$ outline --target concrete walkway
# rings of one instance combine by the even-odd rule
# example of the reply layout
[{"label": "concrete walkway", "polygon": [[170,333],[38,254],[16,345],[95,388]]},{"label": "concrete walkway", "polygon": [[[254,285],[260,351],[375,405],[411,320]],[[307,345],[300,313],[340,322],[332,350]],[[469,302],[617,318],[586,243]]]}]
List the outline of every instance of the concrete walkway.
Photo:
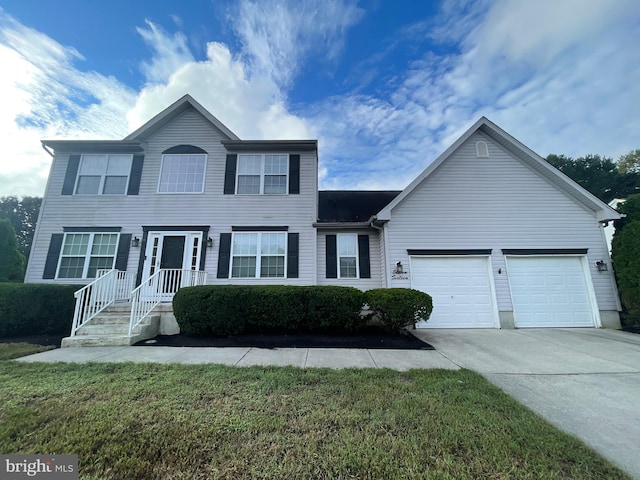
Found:
[{"label": "concrete walkway", "polygon": [[228,347],[224,348],[198,347],[85,347],[56,349],[17,359],[23,362],[71,362],[76,363],[99,362],[138,362],[197,364],[221,364],[235,366],[294,366],[304,368],[324,367],[329,368],[389,368],[397,370],[407,370],[413,368],[430,368],[460,369],[457,365],[434,350],[331,349],[327,348],[278,348],[270,349],[246,347]]},{"label": "concrete walkway", "polygon": [[145,362],[193,364],[214,363],[239,366],[264,365],[341,368],[390,368],[400,370],[419,368],[471,369],[477,372],[559,428],[574,435],[634,477],[640,479],[640,456],[637,452],[640,441],[640,335],[604,329],[432,330],[415,330],[416,335],[435,347],[435,351],[285,348],[281,349],[235,348],[117,347],[91,347],[58,349],[20,358],[24,362]]}]

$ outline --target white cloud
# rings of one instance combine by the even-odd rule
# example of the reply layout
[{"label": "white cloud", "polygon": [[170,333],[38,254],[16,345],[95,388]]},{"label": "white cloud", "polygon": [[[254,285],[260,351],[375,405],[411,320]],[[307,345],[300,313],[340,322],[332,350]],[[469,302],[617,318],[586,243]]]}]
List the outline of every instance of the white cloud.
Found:
[{"label": "white cloud", "polygon": [[608,2],[594,0],[587,2],[514,2],[506,0],[476,3],[458,0],[445,3],[440,17],[436,21],[417,23],[402,33],[408,43],[413,35],[427,35],[452,47],[447,54],[428,53],[413,63],[390,84],[384,98],[349,94],[328,99],[317,106],[310,121],[317,126],[321,142],[329,153],[321,159],[327,172],[322,188],[364,188],[380,185],[401,189],[480,116],[486,115],[542,155],[554,152],[576,156],[589,153],[617,156],[636,147],[640,123],[636,111],[640,101],[640,51],[634,46],[640,44],[640,13],[632,1]]},{"label": "white cloud", "polygon": [[3,66],[3,73],[0,77],[0,141],[3,145],[3,160],[0,164],[0,183],[2,194],[42,195],[51,158],[41,149],[40,140],[44,138],[119,138],[125,131],[124,113],[132,102],[132,92],[114,79],[92,72],[83,72],[74,67],[74,63],[83,59],[75,48],[63,46],[41,33],[24,26],[0,9],[0,62]]},{"label": "white cloud", "polygon": [[[185,63],[194,61],[194,58],[189,48],[186,36],[180,32],[170,36],[159,27],[147,19],[146,22],[147,28],[136,28],[138,33],[153,52],[153,59],[149,62],[142,62],[142,71],[148,83],[159,83],[168,81],[170,77],[179,67]],[[173,16],[175,22],[177,17]]]},{"label": "white cloud", "polygon": [[[178,66],[166,82],[147,86],[140,92],[134,107],[127,115],[131,132],[186,93],[191,95],[236,134],[242,138],[279,139],[309,138],[313,135],[306,122],[288,112],[279,89],[271,79],[265,76],[253,74],[247,64],[239,58],[234,58],[226,45],[214,42],[207,44],[207,59],[201,62],[187,61]],[[157,50],[152,62],[163,62],[161,50]]]},{"label": "white cloud", "polygon": [[242,0],[230,17],[243,46],[243,51],[248,55],[252,70],[272,78],[279,86],[288,87],[299,72],[311,58],[314,63],[325,60],[332,61],[338,57],[344,45],[344,37],[347,30],[361,19],[364,11],[357,7],[355,0]]}]

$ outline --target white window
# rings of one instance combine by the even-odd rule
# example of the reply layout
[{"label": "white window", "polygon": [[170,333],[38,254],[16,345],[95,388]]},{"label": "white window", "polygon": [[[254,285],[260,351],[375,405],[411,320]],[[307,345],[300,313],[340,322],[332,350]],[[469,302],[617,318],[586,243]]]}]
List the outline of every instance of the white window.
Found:
[{"label": "white window", "polygon": [[337,236],[337,247],[338,253],[337,257],[338,265],[338,278],[358,278],[358,257],[357,234],[341,234]]},{"label": "white window", "polygon": [[78,194],[125,194],[127,190],[128,181],[131,169],[132,159],[132,155],[83,155],[80,163],[75,193]]},{"label": "white window", "polygon": [[65,233],[64,240],[59,262],[57,278],[95,278],[98,269],[114,269],[119,234],[115,233]]},{"label": "white window", "polygon": [[287,154],[248,154],[246,155],[238,155],[237,176],[237,194],[286,194],[288,190],[288,173],[289,159]]},{"label": "white window", "polygon": [[203,154],[168,154],[163,156],[162,165],[158,189],[158,193],[202,193],[204,190],[204,181],[207,155]]},{"label": "white window", "polygon": [[285,278],[286,243],[286,232],[271,232],[243,233],[235,232],[232,241],[231,272],[231,278]]}]

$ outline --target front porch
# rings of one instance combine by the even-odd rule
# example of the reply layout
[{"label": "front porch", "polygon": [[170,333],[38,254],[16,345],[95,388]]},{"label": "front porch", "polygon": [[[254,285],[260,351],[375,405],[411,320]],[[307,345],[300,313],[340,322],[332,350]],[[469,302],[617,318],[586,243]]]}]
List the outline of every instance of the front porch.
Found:
[{"label": "front porch", "polygon": [[154,337],[159,334],[171,335],[179,333],[179,327],[173,314],[172,301],[174,295],[180,288],[205,284],[207,275],[205,271],[173,269],[160,269],[133,289],[135,278],[133,274],[116,270],[102,270],[98,272],[98,278],[75,293],[76,303],[73,322],[70,336],[62,340],[62,347],[95,346],[111,346],[132,345],[140,341]]}]

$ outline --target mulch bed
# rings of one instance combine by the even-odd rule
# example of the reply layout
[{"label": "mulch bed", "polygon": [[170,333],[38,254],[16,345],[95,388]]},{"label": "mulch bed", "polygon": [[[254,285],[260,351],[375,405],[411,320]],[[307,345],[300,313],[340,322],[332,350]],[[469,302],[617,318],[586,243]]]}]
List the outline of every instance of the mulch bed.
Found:
[{"label": "mulch bed", "polygon": [[192,337],[184,335],[160,335],[152,339],[136,343],[135,346],[207,347],[251,347],[272,349],[277,348],[346,348],[379,349],[430,350],[434,349],[431,345],[422,341],[408,332],[400,334],[392,334],[378,328],[372,327],[361,332],[352,334],[286,334],[280,333],[246,334],[228,337]]}]

